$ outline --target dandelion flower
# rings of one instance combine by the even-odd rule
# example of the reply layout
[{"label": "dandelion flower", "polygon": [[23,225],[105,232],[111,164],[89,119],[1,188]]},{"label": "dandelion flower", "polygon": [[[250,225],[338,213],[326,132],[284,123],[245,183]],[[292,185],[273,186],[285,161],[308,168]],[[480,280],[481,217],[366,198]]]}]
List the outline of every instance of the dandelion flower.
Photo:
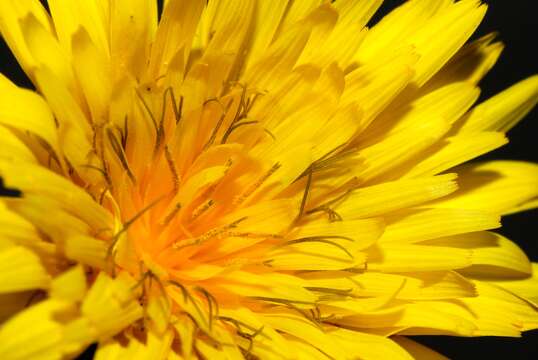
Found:
[{"label": "dandelion flower", "polygon": [[512,241],[489,230],[499,227],[499,216],[538,206],[538,166],[513,160],[462,164],[507,142],[505,135],[538,100],[538,76],[528,78],[477,106],[478,83],[495,62],[503,47],[491,34],[465,45],[487,10],[478,0],[413,0],[397,8],[369,30],[365,26],[382,1],[252,1],[167,0],[159,21],[156,2],[148,0],[48,1],[50,15],[37,0],[1,0],[0,5],[0,32],[38,91],[19,88],[3,76],[0,80],[0,174],[8,187],[20,190],[20,196],[0,199],[0,359],[73,359],[91,344],[98,343],[95,359],[362,359],[443,357],[404,336],[422,334],[519,336],[522,331],[538,328],[538,269]]}]

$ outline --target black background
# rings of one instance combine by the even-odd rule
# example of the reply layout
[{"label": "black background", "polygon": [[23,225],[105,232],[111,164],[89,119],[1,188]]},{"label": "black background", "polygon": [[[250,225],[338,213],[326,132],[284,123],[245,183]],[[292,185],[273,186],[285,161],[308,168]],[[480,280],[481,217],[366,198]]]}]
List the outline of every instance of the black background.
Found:
[{"label": "black background", "polygon": [[[536,50],[538,31],[538,9],[535,0],[519,0],[515,1],[501,0],[490,0],[488,12],[485,19],[473,37],[475,38],[493,31],[499,31],[499,39],[505,43],[506,47],[497,64],[481,83],[482,92],[481,99],[485,99],[527,76],[538,73],[538,56]],[[469,359],[479,356],[491,359],[538,359],[538,329],[524,334],[522,338],[501,338],[495,337],[473,338],[458,338],[438,336],[428,336],[414,338],[453,359]],[[538,109],[534,109],[527,118],[509,133],[510,144],[483,157],[487,159],[514,159],[538,162],[537,140],[538,130]],[[501,232],[519,244],[533,261],[538,261],[538,242],[537,229],[538,209],[504,218]],[[0,71],[21,86],[31,87],[30,83],[6,47],[4,42],[0,39]],[[371,22],[374,22],[403,1],[401,0],[387,0]],[[79,358],[91,360],[92,348]],[[5,189],[0,192],[5,194]]]}]

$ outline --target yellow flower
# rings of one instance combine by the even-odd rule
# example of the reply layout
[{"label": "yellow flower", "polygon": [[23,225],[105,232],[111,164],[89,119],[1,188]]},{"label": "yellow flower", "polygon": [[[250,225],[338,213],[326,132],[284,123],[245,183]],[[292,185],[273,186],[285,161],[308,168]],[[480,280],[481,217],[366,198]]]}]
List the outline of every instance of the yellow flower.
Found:
[{"label": "yellow flower", "polygon": [[487,7],[476,0],[417,0],[406,2],[369,30],[365,26],[382,0],[226,1],[168,0],[159,22],[155,0],[49,1],[50,17],[37,0],[1,0],[0,31],[38,92],[20,88],[0,76],[0,174],[8,187],[21,190],[21,197],[0,199],[0,359],[73,359],[90,344],[98,342],[97,360],[130,359],[381,359],[443,358],[403,335],[425,334],[518,336],[522,331],[538,328],[538,269],[513,242],[488,230],[499,227],[499,216],[538,206],[538,165],[514,161],[461,164],[506,143],[505,135],[538,101],[538,76],[531,77],[472,108],[479,95],[477,84],[495,62],[503,46],[490,35],[464,45],[485,14]]}]

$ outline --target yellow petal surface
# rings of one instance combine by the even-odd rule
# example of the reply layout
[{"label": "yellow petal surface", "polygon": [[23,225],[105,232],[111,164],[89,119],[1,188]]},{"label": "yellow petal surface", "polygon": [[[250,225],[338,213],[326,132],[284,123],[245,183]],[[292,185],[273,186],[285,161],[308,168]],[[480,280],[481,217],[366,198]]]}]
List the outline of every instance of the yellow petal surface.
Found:
[{"label": "yellow petal surface", "polygon": [[384,244],[377,249],[368,250],[368,269],[373,270],[387,272],[413,272],[430,271],[449,270],[467,267],[472,263],[471,258],[472,254],[471,250],[448,247],[420,245],[412,245],[392,243],[388,244]]},{"label": "yellow petal surface", "polygon": [[95,360],[115,360],[128,359],[139,360],[148,359],[163,360],[167,359],[171,349],[170,348],[173,336],[170,330],[165,335],[159,335],[152,331],[148,331],[146,341],[143,342],[131,335],[127,337],[127,344],[123,344],[116,340],[111,340],[100,344],[95,354]]},{"label": "yellow petal surface", "polygon": [[433,360],[448,360],[448,358],[425,346],[417,342],[406,337],[398,336],[392,338],[395,342],[407,351],[414,359]]},{"label": "yellow petal surface", "polygon": [[485,230],[500,227],[500,217],[484,211],[453,209],[440,209],[408,210],[387,217],[387,226],[385,232],[379,240],[383,243],[413,243],[450,235]]},{"label": "yellow petal surface", "polygon": [[506,132],[514,126],[535,106],[538,101],[538,76],[532,76],[512,86],[475,107],[464,121],[462,126],[459,129],[459,133],[476,133],[480,131],[497,131]]},{"label": "yellow petal surface", "polygon": [[46,360],[61,359],[63,355],[61,346],[63,326],[53,319],[54,314],[67,308],[66,303],[55,300],[48,300],[31,307],[19,313],[0,327],[0,357],[7,359],[33,359]]},{"label": "yellow petal surface", "polygon": [[500,279],[505,278],[524,278],[531,275],[531,264],[523,251],[513,242],[501,235],[489,232],[480,231],[471,233],[458,235],[434,240],[428,242],[429,244],[453,246],[457,248],[472,249],[472,266],[466,269],[462,270],[462,273],[471,277]]},{"label": "yellow petal surface", "polygon": [[434,202],[433,206],[441,208],[452,208],[484,210],[490,212],[509,214],[527,208],[526,203],[530,206],[537,206],[533,202],[538,194],[538,168],[535,164],[513,161],[493,161],[482,163],[465,165],[453,170],[458,173],[459,183],[459,190],[445,198]]},{"label": "yellow petal surface", "polygon": [[37,255],[30,250],[20,246],[14,246],[0,250],[0,293],[14,292],[32,289],[47,288],[50,284],[51,277],[46,271]]},{"label": "yellow petal surface", "polygon": [[399,180],[361,188],[352,192],[345,198],[341,204],[334,206],[334,210],[345,219],[362,218],[367,217],[376,216],[423,203],[449,194],[456,190],[456,177],[452,174],[442,175],[442,176],[409,180]]}]

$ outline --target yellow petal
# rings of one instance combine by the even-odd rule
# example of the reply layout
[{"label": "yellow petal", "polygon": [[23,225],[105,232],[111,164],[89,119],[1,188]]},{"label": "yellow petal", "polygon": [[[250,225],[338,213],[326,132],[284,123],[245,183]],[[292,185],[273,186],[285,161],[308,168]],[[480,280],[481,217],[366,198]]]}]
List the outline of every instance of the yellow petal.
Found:
[{"label": "yellow petal", "polygon": [[477,336],[485,335],[518,336],[523,331],[538,328],[538,312],[532,304],[503,289],[487,283],[475,281],[479,297],[462,299],[463,304],[473,313],[476,318],[476,323],[478,327],[474,335]]},{"label": "yellow petal", "polygon": [[412,35],[408,41],[417,47],[417,51],[421,56],[416,68],[415,82],[419,85],[423,84],[441,68],[457,51],[467,40],[478,26],[485,14],[487,7],[474,0],[460,1],[453,4],[442,10],[420,29],[417,33]]},{"label": "yellow petal", "polygon": [[405,173],[404,177],[413,177],[437,174],[486,153],[506,144],[508,140],[502,133],[496,132],[478,132],[480,133],[467,134],[465,133],[444,139],[421,155],[424,159],[412,165],[410,169]]},{"label": "yellow petal", "polygon": [[49,16],[39,0],[20,1],[14,0],[1,1],[0,8],[0,32],[24,70],[29,77],[33,79],[32,71],[36,64],[32,53],[27,47],[19,21],[28,16],[34,17],[49,34],[53,34]]},{"label": "yellow petal", "polygon": [[[110,3],[110,49],[111,57],[117,59],[119,63],[125,65],[134,77],[140,78],[145,68],[150,49],[151,42],[154,38],[157,27],[157,3],[153,1],[137,0],[112,0]],[[133,42],[125,41],[129,37],[137,40]]]},{"label": "yellow petal", "polygon": [[300,227],[288,236],[295,239],[311,237],[346,237],[354,241],[346,245],[355,249],[364,249],[371,245],[380,237],[384,230],[384,222],[380,219],[365,219],[363,220],[349,220],[334,222],[318,221],[320,222],[312,222]]},{"label": "yellow petal", "polygon": [[472,264],[472,251],[468,250],[448,247],[420,245],[412,245],[392,243],[388,244],[384,244],[377,249],[368,250],[368,269],[385,272],[423,272],[430,271],[449,270],[467,267]]},{"label": "yellow petal", "polygon": [[111,74],[109,70],[109,65],[105,57],[94,44],[86,31],[81,27],[73,36],[72,42],[73,60],[76,64],[75,69],[77,77],[85,96],[91,112],[93,122],[97,124],[102,124],[107,119],[108,113],[108,103],[110,102],[111,90]]},{"label": "yellow petal", "polygon": [[338,12],[338,19],[334,28],[322,46],[320,46],[317,54],[313,61],[319,63],[324,60],[326,64],[333,61],[344,69],[348,69],[356,64],[355,56],[368,30],[364,27],[371,17],[383,2],[379,0],[371,1],[352,1],[344,0],[333,3]]},{"label": "yellow petal", "polygon": [[538,194],[538,166],[534,164],[515,161],[493,161],[481,163],[465,165],[452,170],[458,174],[458,180],[459,190],[445,198],[434,202],[430,207],[462,209],[473,209],[496,213],[508,214],[529,208],[531,204],[537,205],[535,201]]},{"label": "yellow petal", "polygon": [[41,199],[45,198],[49,199],[71,214],[75,215],[86,222],[94,229],[106,229],[111,228],[110,214],[98,204],[81,188],[73,184],[71,181],[40,166],[35,166],[28,164],[17,164],[0,161],[0,173],[5,181],[6,186],[18,188],[25,194],[31,195],[35,194],[41,196]]},{"label": "yellow petal", "polygon": [[275,272],[273,273],[259,274],[243,271],[232,271],[232,272],[221,274],[219,286],[236,294],[243,296],[250,296],[266,298],[281,299],[292,303],[297,302],[298,304],[305,303],[313,303],[316,298],[314,294],[304,288],[308,283],[307,281],[295,276]]},{"label": "yellow petal", "polygon": [[302,340],[312,347],[316,348],[327,356],[334,358],[345,358],[345,354],[343,350],[337,343],[330,341],[330,335],[327,334],[303,317],[290,314],[268,314],[261,317],[265,323],[269,324],[273,328],[282,332],[290,334]]},{"label": "yellow petal", "polygon": [[195,324],[186,316],[181,316],[173,321],[172,323],[178,334],[181,344],[181,354],[184,356],[180,359],[190,359],[192,355],[193,349],[194,338]]},{"label": "yellow petal", "polygon": [[535,75],[519,82],[475,107],[462,123],[458,133],[464,133],[475,134],[481,131],[496,131],[507,132],[514,126],[535,106],[538,101],[538,75]]},{"label": "yellow petal", "polygon": [[42,66],[35,71],[36,82],[40,90],[44,95],[55,115],[60,125],[58,130],[60,146],[67,157],[75,167],[88,164],[88,155],[92,151],[90,133],[91,135],[91,129],[86,117],[73,96],[64,85],[50,69]]},{"label": "yellow petal", "polygon": [[[268,252],[264,257],[264,264],[278,271],[305,270],[340,270],[359,267],[362,267],[366,259],[366,255],[354,251],[352,252],[344,247],[345,241],[342,241],[339,245],[338,241],[330,240],[319,240],[319,242],[315,241],[308,242],[290,245]],[[320,242],[327,241],[328,243]]]},{"label": "yellow petal", "polygon": [[236,320],[247,325],[251,329],[261,329],[260,336],[253,337],[253,342],[252,353],[264,359],[264,358],[275,360],[285,358],[291,355],[295,355],[294,348],[287,337],[286,339],[282,333],[275,331],[275,329],[267,323],[264,322],[261,316],[245,307],[238,307],[236,308],[227,308],[221,309],[221,314],[227,318]]},{"label": "yellow petal", "polygon": [[413,243],[436,238],[457,234],[463,234],[469,232],[485,230],[500,227],[500,217],[484,211],[456,209],[439,209],[409,210],[386,217],[387,225],[386,229],[380,240],[381,243]]},{"label": "yellow petal", "polygon": [[86,275],[82,266],[78,265],[54,278],[51,285],[50,292],[50,296],[61,300],[65,300],[73,302],[81,301],[85,295],[87,290]]},{"label": "yellow petal", "polygon": [[127,335],[127,345],[117,340],[111,340],[100,343],[94,357],[95,360],[120,360],[124,359],[143,360],[148,359],[163,360],[167,359],[170,352],[173,338],[173,333],[169,331],[162,335],[156,333],[151,329],[144,333],[148,336],[143,342],[139,339],[131,335]]},{"label": "yellow petal", "polygon": [[0,145],[4,150],[0,156],[7,159],[14,161],[19,161],[32,163],[36,163],[36,157],[31,151],[14,133],[14,132],[0,125]]},{"label": "yellow petal", "polygon": [[150,296],[147,306],[146,310],[149,317],[153,322],[155,329],[156,334],[163,334],[166,330],[168,326],[172,309],[171,308],[170,300],[162,294]]},{"label": "yellow petal", "polygon": [[235,337],[230,333],[228,329],[220,326],[215,326],[213,329],[214,336],[219,339],[222,343],[226,344],[225,346],[215,347],[210,341],[208,342],[204,341],[199,338],[195,340],[195,345],[198,351],[207,359],[218,359],[243,360],[244,356],[235,340]]},{"label": "yellow petal", "polygon": [[431,121],[431,117],[440,117],[446,120],[450,125],[455,122],[471,107],[478,97],[480,92],[476,86],[467,82],[454,82],[433,91],[425,93],[424,95],[416,94],[408,94],[404,93],[401,97],[397,99],[378,117],[367,131],[361,135],[362,144],[371,144],[379,141],[385,137],[396,133],[409,127],[416,127],[425,122]]},{"label": "yellow petal", "polygon": [[374,360],[384,358],[403,360],[410,360],[414,358],[405,351],[405,347],[402,349],[401,345],[388,338],[364,332],[352,331],[344,329],[338,329],[331,332],[332,336],[345,350],[347,355],[355,356],[365,360]]},{"label": "yellow petal", "polygon": [[[30,222],[38,229],[48,236],[54,243],[61,244],[64,238],[73,235],[87,234],[90,233],[90,227],[85,222],[78,218],[63,210],[61,205],[56,200],[52,200],[39,195],[28,194],[24,201],[19,201],[15,200],[11,201],[9,205],[12,210]],[[42,215],[51,209],[55,209],[55,218],[45,217]]]},{"label": "yellow petal", "polygon": [[296,27],[293,32],[289,32],[279,38],[267,49],[264,57],[247,69],[243,77],[245,82],[254,86],[262,90],[274,90],[292,70],[297,60],[304,48],[308,39],[309,33],[306,29]]},{"label": "yellow petal", "polygon": [[513,242],[501,235],[488,232],[473,232],[475,233],[464,234],[433,240],[427,243],[444,246],[449,246],[466,249],[471,249],[472,253],[472,266],[461,271],[465,276],[483,278],[501,279],[504,278],[522,278],[531,275],[531,264],[523,251]]},{"label": "yellow petal", "polygon": [[50,276],[46,271],[37,255],[30,250],[20,246],[14,246],[0,250],[0,293],[14,292],[32,289],[46,289],[50,284]]},{"label": "yellow petal", "polygon": [[462,313],[453,313],[451,307],[447,305],[446,309],[442,307],[443,302],[423,302],[419,303],[409,303],[393,309],[354,315],[344,317],[338,320],[339,324],[354,327],[360,329],[405,329],[398,332],[405,334],[444,334],[470,336],[477,327],[469,317],[470,313],[461,308]]},{"label": "yellow petal", "polygon": [[219,9],[209,28],[207,28],[210,40],[200,60],[201,63],[208,64],[209,77],[206,86],[208,93],[208,97],[216,96],[222,87],[223,82],[226,82],[232,74],[233,69],[240,61],[242,47],[249,30],[255,5],[254,1],[248,0],[239,2],[216,1],[219,7]]},{"label": "yellow petal", "polygon": [[245,68],[247,68],[253,63],[257,62],[264,54],[266,50],[270,45],[283,17],[288,9],[288,0],[282,0],[272,1],[270,0],[266,0],[262,1],[259,1],[255,9],[254,18],[254,24],[256,24],[252,35],[253,40],[250,46],[250,50],[245,61]]},{"label": "yellow petal", "polygon": [[[182,57],[186,64],[189,54],[190,45],[195,34],[196,27],[205,4],[203,1],[195,0],[196,1],[172,0],[166,4],[155,36],[155,40],[151,48],[151,55],[149,67],[149,73],[155,78],[166,72],[166,66],[178,51],[183,51]],[[153,17],[157,17],[154,4],[151,12]]]},{"label": "yellow petal", "polygon": [[293,2],[288,4],[288,10],[285,15],[285,17],[277,34],[278,35],[288,32],[290,27],[294,25],[298,22],[303,19],[318,7],[323,4],[323,0],[307,0],[299,2]]},{"label": "yellow petal", "polygon": [[419,86],[423,84],[443,66],[457,51],[474,31],[485,14],[486,6],[478,6],[478,2],[474,0],[455,2],[457,3],[426,0],[407,3],[393,11],[371,30],[360,48],[358,59],[366,62],[371,61],[384,52],[389,52],[401,45],[401,43],[414,45],[421,56],[416,68],[415,81]]},{"label": "yellow petal", "polygon": [[442,2],[435,0],[419,0],[421,1],[408,2],[395,9],[387,15],[369,31],[367,38],[361,47],[357,56],[359,62],[365,62],[372,61],[385,52],[393,49],[395,45],[400,43],[401,40],[416,32],[434,15],[439,12],[440,8],[446,8],[446,2]]},{"label": "yellow petal", "polygon": [[49,68],[51,72],[58,80],[72,91],[76,91],[73,70],[64,51],[60,46],[55,36],[32,14],[29,14],[20,20],[22,32],[28,49],[32,55],[37,68],[43,66]]},{"label": "yellow petal", "polygon": [[11,240],[19,244],[25,245],[31,245],[41,240],[33,224],[8,208],[4,202],[0,202],[0,234],[2,239]]},{"label": "yellow petal", "polygon": [[475,84],[484,77],[487,72],[493,67],[505,46],[499,42],[491,42],[495,39],[496,33],[491,33],[480,38],[462,47],[436,75],[431,79],[421,88],[421,92],[428,92],[436,88],[455,81],[468,81]]},{"label": "yellow petal", "polygon": [[374,178],[384,176],[389,178],[392,176],[386,173],[423,151],[439,140],[449,130],[449,125],[443,118],[432,118],[429,122],[425,122],[415,127],[408,127],[394,134],[371,146],[365,148],[359,151],[357,156],[364,159],[366,167],[356,175],[359,179],[365,181],[374,181]]},{"label": "yellow petal", "polygon": [[356,103],[350,103],[350,104],[338,110],[331,119],[326,122],[313,136],[313,142],[312,157],[315,159],[319,159],[326,155],[335,149],[339,148],[347,143],[351,139],[353,135],[360,131],[363,125],[362,118],[362,112]]},{"label": "yellow petal", "polygon": [[60,360],[63,356],[62,341],[63,333],[63,325],[53,319],[55,314],[68,309],[66,303],[55,300],[47,300],[26,309],[10,319],[0,328],[0,357],[4,359],[23,360],[28,359],[49,360],[56,359]]},{"label": "yellow petal", "polygon": [[66,3],[60,0],[49,0],[48,3],[54,22],[54,26],[60,42],[62,46],[68,54],[71,54],[72,36],[80,27],[84,28],[92,40],[99,48],[104,53],[108,53],[109,45],[108,38],[109,26],[109,16],[108,1],[98,2],[72,2]]},{"label": "yellow petal", "polygon": [[534,304],[538,304],[538,263],[532,263],[532,273],[531,277],[520,279],[499,279],[489,280],[486,282],[494,284],[503,288],[528,300],[533,302]]},{"label": "yellow petal", "polygon": [[[394,274],[371,272],[367,272],[352,276],[352,280],[358,287],[356,291],[356,295],[368,297],[372,296],[377,297],[399,290],[395,297],[398,299],[415,300],[422,299],[447,299],[472,296],[476,295],[473,283],[462,276],[455,272],[433,272],[429,272],[398,274]],[[351,281],[346,285],[349,288]]]},{"label": "yellow petal", "polygon": [[135,298],[135,294],[132,287],[136,285],[133,279],[123,272],[117,277],[113,279],[101,271],[97,278],[85,297],[81,307],[82,315],[90,321],[96,332],[99,339],[105,339],[116,334],[143,316],[143,309]]},{"label": "yellow petal", "polygon": [[429,360],[448,360],[448,358],[425,346],[406,337],[398,336],[392,338],[393,342],[394,341],[408,352],[414,359]]},{"label": "yellow petal", "polygon": [[399,180],[390,182],[386,182],[372,186],[360,188],[352,192],[346,197],[342,203],[333,208],[342,218],[347,219],[370,217],[384,214],[423,203],[433,199],[439,198],[451,193],[457,189],[454,173],[440,176],[427,178],[421,178],[410,180]]},{"label": "yellow petal", "polygon": [[28,131],[39,136],[47,142],[54,150],[58,151],[58,137],[53,116],[48,105],[41,96],[31,91],[16,87],[14,84],[2,75],[0,75],[0,88],[2,92],[0,99],[0,121],[5,125],[12,126],[23,131]]},{"label": "yellow petal", "polygon": [[401,49],[397,54],[381,58],[374,63],[367,64],[360,66],[355,70],[346,75],[346,87],[342,99],[342,103],[356,102],[360,107],[363,112],[363,118],[361,121],[360,130],[364,130],[377,115],[409,84],[414,74],[414,67],[418,58],[412,47]]}]

